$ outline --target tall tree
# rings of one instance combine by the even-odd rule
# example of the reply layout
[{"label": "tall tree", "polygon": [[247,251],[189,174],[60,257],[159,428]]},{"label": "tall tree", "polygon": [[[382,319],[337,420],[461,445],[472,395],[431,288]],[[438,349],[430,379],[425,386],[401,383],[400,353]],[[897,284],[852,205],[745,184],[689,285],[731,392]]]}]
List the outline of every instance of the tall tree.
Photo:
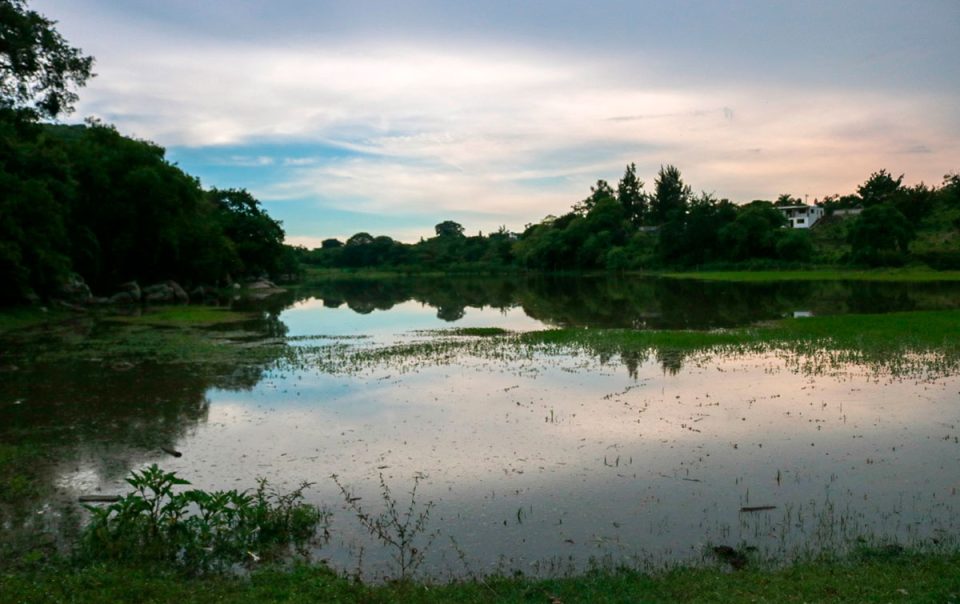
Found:
[{"label": "tall tree", "polygon": [[262,209],[260,202],[244,189],[212,189],[207,194],[219,211],[219,217],[224,233],[233,243],[241,264],[239,268],[249,275],[264,273],[276,274],[280,272],[280,267],[284,254],[283,242],[285,234],[280,222],[273,219]]},{"label": "tall tree", "polygon": [[644,185],[643,181],[639,180],[636,175],[636,168],[635,163],[631,163],[626,168],[623,176],[618,183],[617,194],[617,198],[626,212],[628,219],[635,225],[639,225],[643,223],[647,213],[647,197],[643,190]]},{"label": "tall tree", "polygon": [[438,237],[462,237],[464,230],[463,226],[456,222],[451,220],[447,220],[435,225],[435,232]]},{"label": "tall tree", "polygon": [[82,54],[81,49],[70,46],[54,27],[55,22],[27,8],[25,0],[0,0],[0,108],[19,110],[33,117],[53,118],[62,113],[69,112],[78,98],[73,88],[83,86],[92,73],[93,58]]},{"label": "tall tree", "polygon": [[871,174],[865,183],[858,187],[857,192],[861,199],[864,207],[868,207],[884,203],[891,203],[896,201],[896,197],[902,192],[902,186],[903,174],[895,178],[883,168],[879,171]]},{"label": "tall tree", "polygon": [[595,185],[591,187],[591,195],[573,206],[574,211],[581,214],[586,214],[599,203],[606,200],[615,200],[616,196],[615,192],[606,180],[599,179]]},{"label": "tall tree", "polygon": [[683,183],[679,169],[672,165],[661,166],[655,181],[655,190],[650,203],[650,221],[654,224],[662,224],[669,221],[682,214],[686,211],[691,195],[691,188]]}]

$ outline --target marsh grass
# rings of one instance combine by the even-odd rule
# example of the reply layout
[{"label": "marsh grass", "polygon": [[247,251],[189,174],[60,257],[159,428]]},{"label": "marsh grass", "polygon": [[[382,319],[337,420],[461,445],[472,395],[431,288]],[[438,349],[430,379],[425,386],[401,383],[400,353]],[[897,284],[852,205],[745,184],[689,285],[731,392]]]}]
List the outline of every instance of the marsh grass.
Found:
[{"label": "marsh grass", "polygon": [[709,331],[652,331],[621,329],[566,328],[520,333],[491,334],[481,338],[460,338],[444,337],[450,330],[423,332],[435,336],[424,340],[377,346],[305,347],[298,349],[301,363],[313,365],[330,373],[352,373],[376,367],[388,367],[401,371],[411,371],[425,366],[457,363],[472,357],[517,365],[540,355],[555,356],[585,354],[596,357],[602,364],[616,358],[632,362],[655,359],[667,370],[677,372],[686,361],[706,362],[710,357],[771,353],[783,358],[791,369],[807,374],[822,374],[841,369],[849,363],[869,366],[872,370],[902,376],[925,376],[949,375],[960,369],[960,311],[923,311],[867,315],[844,315],[784,319],[746,328]]}]

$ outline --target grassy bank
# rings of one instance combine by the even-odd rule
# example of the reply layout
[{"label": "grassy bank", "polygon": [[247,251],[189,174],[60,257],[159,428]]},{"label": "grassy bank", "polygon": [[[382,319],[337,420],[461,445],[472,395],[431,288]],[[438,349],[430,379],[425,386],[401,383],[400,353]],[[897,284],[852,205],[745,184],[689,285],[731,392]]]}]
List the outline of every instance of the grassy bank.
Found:
[{"label": "grassy bank", "polygon": [[919,268],[898,268],[863,270],[841,269],[782,270],[740,271],[705,271],[677,272],[663,273],[662,276],[672,278],[740,282],[808,281],[875,281],[898,282],[921,282],[960,281],[960,271],[937,271],[924,267]]},{"label": "grassy bank", "polygon": [[843,560],[821,559],[774,570],[749,569],[733,572],[721,567],[676,569],[656,576],[632,571],[598,571],[572,577],[545,580],[499,577],[440,585],[421,583],[366,585],[336,575],[321,566],[297,566],[290,569],[269,569],[257,571],[247,578],[219,576],[192,578],[158,568],[99,565],[73,567],[68,565],[0,573],[0,602],[176,602],[180,604],[226,602],[531,602],[557,603],[590,602],[951,602],[960,601],[960,553],[918,553],[895,550],[867,550]]}]

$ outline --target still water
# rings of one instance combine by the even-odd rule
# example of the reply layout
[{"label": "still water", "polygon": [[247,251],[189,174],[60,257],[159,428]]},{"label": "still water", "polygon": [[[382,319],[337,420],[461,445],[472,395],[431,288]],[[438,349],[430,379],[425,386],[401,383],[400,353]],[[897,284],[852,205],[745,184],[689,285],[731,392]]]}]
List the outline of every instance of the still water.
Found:
[{"label": "still water", "polygon": [[[310,480],[309,499],[333,509],[332,539],[313,554],[342,570],[376,578],[392,573],[389,554],[358,525],[331,475],[335,474],[369,512],[382,509],[381,474],[403,509],[418,476],[417,510],[431,503],[423,575],[440,578],[500,571],[549,574],[584,568],[594,560],[658,565],[702,560],[710,545],[750,546],[781,559],[821,548],[842,549],[858,536],[919,544],[960,535],[960,376],[949,372],[896,374],[882,368],[845,364],[821,370],[776,350],[762,353],[700,353],[680,359],[660,350],[643,359],[599,358],[584,352],[533,349],[522,353],[490,347],[421,357],[374,354],[388,345],[437,342],[436,328],[493,326],[519,332],[561,326],[710,329],[747,325],[794,314],[830,314],[958,307],[960,294],[956,285],[805,283],[739,285],[653,280],[562,279],[529,281],[468,279],[319,283],[264,307],[264,330],[298,352],[268,363],[213,372],[176,365],[142,364],[123,371],[91,364],[31,365],[4,376],[0,392],[0,439],[33,438],[50,447],[48,478],[66,500],[80,493],[122,493],[126,472],[153,461],[206,489],[251,487],[260,475],[287,489]],[[368,362],[343,366],[329,361],[349,352],[371,352]],[[182,451],[180,459],[162,453],[161,445]]]}]

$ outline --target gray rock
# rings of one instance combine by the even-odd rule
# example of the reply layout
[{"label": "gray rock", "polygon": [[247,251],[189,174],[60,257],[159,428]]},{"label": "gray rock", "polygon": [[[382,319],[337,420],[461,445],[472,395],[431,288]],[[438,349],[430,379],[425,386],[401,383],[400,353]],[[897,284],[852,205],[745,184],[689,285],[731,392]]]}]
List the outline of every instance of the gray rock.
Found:
[{"label": "gray rock", "polygon": [[114,304],[120,304],[124,305],[133,304],[138,301],[139,301],[139,297],[135,298],[130,292],[126,291],[122,291],[115,294],[109,298],[109,303]]},{"label": "gray rock", "polygon": [[128,293],[134,301],[140,301],[142,296],[141,289],[139,285],[136,281],[131,281],[124,283],[119,286],[119,292],[124,293]]},{"label": "gray rock", "polygon": [[143,288],[142,291],[143,300],[147,302],[156,303],[166,303],[175,301],[175,295],[173,290],[167,283],[157,283]]},{"label": "gray rock", "polygon": [[61,282],[59,289],[59,295],[69,302],[74,304],[81,303],[86,303],[93,297],[89,287],[81,276],[75,273],[72,273]]},{"label": "gray rock", "polygon": [[189,303],[190,298],[186,291],[176,282],[172,280],[166,282],[167,286],[172,290],[174,298],[178,302],[185,304]]}]

